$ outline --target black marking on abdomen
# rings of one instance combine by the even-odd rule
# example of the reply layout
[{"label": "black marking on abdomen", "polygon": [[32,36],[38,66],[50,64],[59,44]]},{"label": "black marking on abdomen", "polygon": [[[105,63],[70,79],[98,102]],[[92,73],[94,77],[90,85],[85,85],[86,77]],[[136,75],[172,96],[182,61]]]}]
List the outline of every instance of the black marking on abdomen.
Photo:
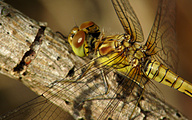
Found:
[{"label": "black marking on abdomen", "polygon": [[165,81],[171,84],[173,83],[167,79],[165,79]]},{"label": "black marking on abdomen", "polygon": [[178,75],[176,79],[173,83],[172,82],[171,88],[174,87],[174,86],[177,81],[179,77]]},{"label": "black marking on abdomen", "polygon": [[164,79],[166,75],[169,70],[170,69],[166,69],[165,75],[164,75],[162,79],[159,83],[161,83]]},{"label": "black marking on abdomen", "polygon": [[191,95],[192,97],[192,93],[190,91],[186,90],[185,91]]},{"label": "black marking on abdomen", "polygon": [[181,85],[180,83],[180,85],[176,90],[180,89],[180,88],[183,84],[184,81],[183,80]]},{"label": "black marking on abdomen", "polygon": [[146,60],[144,68],[144,71],[145,73],[148,69],[148,67],[151,62],[151,60]]}]

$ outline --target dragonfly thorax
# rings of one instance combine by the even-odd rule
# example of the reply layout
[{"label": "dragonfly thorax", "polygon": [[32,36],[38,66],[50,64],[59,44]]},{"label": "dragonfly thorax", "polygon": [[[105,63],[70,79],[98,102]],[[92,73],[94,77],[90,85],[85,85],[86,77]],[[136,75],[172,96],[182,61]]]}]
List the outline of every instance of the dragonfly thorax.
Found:
[{"label": "dragonfly thorax", "polygon": [[119,35],[115,35],[104,37],[103,37],[98,41],[95,44],[96,47],[95,47],[97,55],[97,62],[99,62],[102,66],[106,66],[111,67],[115,69],[119,72],[124,73],[131,70],[133,67],[140,66],[145,56],[145,51],[143,47],[139,44],[135,42],[136,43],[132,43],[130,39],[130,36],[126,34],[123,34]]}]

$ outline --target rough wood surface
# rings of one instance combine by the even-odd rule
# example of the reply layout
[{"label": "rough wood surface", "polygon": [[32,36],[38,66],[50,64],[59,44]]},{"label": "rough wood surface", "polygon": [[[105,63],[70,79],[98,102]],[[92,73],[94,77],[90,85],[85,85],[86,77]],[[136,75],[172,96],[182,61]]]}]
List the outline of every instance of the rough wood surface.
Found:
[{"label": "rough wood surface", "polygon": [[[50,28],[46,27],[46,23],[38,22],[24,15],[15,9],[3,2],[0,2],[0,57],[0,72],[3,74],[20,81],[41,96],[37,98],[41,100],[44,105],[47,101],[46,97],[52,102],[71,114],[75,119],[80,118],[84,118],[89,119],[98,117],[103,109],[105,108],[109,100],[94,100],[85,102],[82,106],[78,105],[81,100],[77,100],[83,95],[88,95],[84,98],[89,98],[93,91],[85,91],[89,88],[94,89],[95,84],[101,84],[98,79],[97,83],[91,84],[85,77],[83,83],[72,83],[68,82],[63,84],[57,84],[52,88],[50,88],[51,83],[56,80],[60,80],[63,78],[65,78],[68,73],[74,66],[78,71],[75,72],[75,76],[80,74],[81,70],[77,68],[85,64],[85,61],[78,57],[74,55],[71,51],[69,46],[67,42],[59,37],[56,33],[52,32]],[[180,113],[176,110],[165,103],[162,100],[151,94],[147,94],[143,97],[146,97],[136,109],[132,118],[134,119],[187,119]],[[119,112],[121,112],[120,116],[122,119],[127,117],[132,111],[136,102],[124,105],[122,101],[114,112],[114,118],[118,118]],[[33,100],[25,104],[14,111],[14,114],[7,114],[7,117],[14,116],[18,113],[20,117],[22,112],[26,112],[29,108],[31,112],[29,117],[34,118],[34,113],[38,108],[33,111],[28,106],[33,104],[35,102]],[[68,93],[60,91],[64,88],[69,89]],[[116,85],[111,82],[110,87],[115,89]],[[73,89],[66,88],[72,84]],[[46,119],[45,117],[40,116],[37,118]],[[42,105],[41,103],[37,104],[35,101],[36,105]],[[123,106],[123,110],[121,111],[121,106]],[[21,107],[24,111],[20,111]],[[46,108],[46,113],[49,109]],[[88,88],[85,88],[87,84]],[[50,106],[50,103],[46,105]],[[83,84],[84,88],[82,90]],[[148,102],[153,101],[155,102]]]}]

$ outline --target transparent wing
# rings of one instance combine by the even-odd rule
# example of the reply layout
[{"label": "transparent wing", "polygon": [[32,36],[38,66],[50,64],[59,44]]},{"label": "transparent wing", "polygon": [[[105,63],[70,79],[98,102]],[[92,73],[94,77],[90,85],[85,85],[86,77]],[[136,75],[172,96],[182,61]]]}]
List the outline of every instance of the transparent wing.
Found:
[{"label": "transparent wing", "polygon": [[143,42],[144,38],[143,37],[143,32],[139,21],[137,17],[128,0],[112,0],[112,3],[116,12],[121,23],[126,33],[130,35],[133,42],[137,41],[138,42]]},{"label": "transparent wing", "polygon": [[[141,96],[140,95],[139,90],[143,90],[138,87],[138,96],[136,97],[132,93],[133,88],[136,86],[134,81],[128,80],[126,76],[120,78],[120,76],[116,77],[115,73],[111,72],[112,69],[106,66],[99,66],[103,63],[95,65],[98,68],[92,67],[90,68],[83,77],[84,78],[78,79],[92,63],[92,61],[81,67],[75,71],[75,75],[72,77],[68,77],[62,80],[58,81],[50,88],[46,91],[40,96],[30,101],[19,107],[13,111],[5,115],[1,116],[2,119],[22,119],[25,114],[27,119],[63,119],[66,117],[62,114],[62,109],[58,107],[54,107],[50,100],[54,103],[59,103],[59,106],[64,106],[69,113],[74,116],[78,116],[79,119],[82,115],[82,118],[90,119],[95,118],[96,120],[99,116],[103,116],[99,119],[101,119],[106,116],[115,115],[110,118],[127,118],[132,112],[134,108],[130,106],[129,110],[125,112],[119,111],[121,109],[127,109],[127,105],[123,108],[124,104],[131,104],[133,107],[139,99],[135,99]],[[109,83],[110,89],[106,95],[106,86],[103,80],[101,73],[101,69],[105,71],[106,76],[105,76]],[[137,76],[138,72],[134,69],[130,72],[126,74],[128,75],[129,73],[133,80],[140,77]],[[106,61],[107,62],[116,59],[122,56],[117,56],[113,58]],[[93,60],[96,61],[103,58],[99,57]],[[115,107],[114,105],[118,105]],[[140,84],[136,85],[139,86]],[[116,79],[119,78],[119,80]]]},{"label": "transparent wing", "polygon": [[160,0],[159,3],[157,12],[154,23],[147,40],[145,45],[147,46],[148,50],[149,51],[147,51],[149,55],[153,55],[152,57],[165,65],[173,71],[175,71],[177,67],[177,61],[178,59],[176,55],[177,55],[177,46],[175,34],[175,0]]},{"label": "transparent wing", "polygon": [[[84,116],[86,115],[81,115],[82,113],[81,112],[85,109],[89,112],[91,108],[88,107],[90,102],[86,102],[86,100],[99,96],[100,96],[105,93],[105,86],[103,82],[100,77],[100,70],[96,68],[92,67],[86,74],[82,79],[77,80],[82,74],[84,71],[91,63],[87,63],[87,64],[81,67],[75,71],[75,75],[71,77],[70,76],[65,78],[65,79],[55,82],[54,85],[38,97],[28,102],[9,113],[4,115],[0,116],[0,119],[23,119],[23,115],[26,114],[28,120],[29,119],[35,119],[44,120],[51,119],[49,120],[56,119],[64,119],[65,117],[66,116],[60,113],[63,111],[60,107],[64,105],[64,107],[61,108],[67,108],[65,110],[69,112],[71,115],[78,116]],[[59,107],[55,107],[54,107],[53,103],[59,103]],[[91,111],[96,113],[98,113],[96,109],[95,111]],[[85,117],[89,117],[93,114],[89,114],[91,115]],[[53,102],[49,102],[49,100]]]},{"label": "transparent wing", "polygon": [[[116,79],[116,81],[118,84],[117,88],[115,89],[115,93],[113,97],[110,100],[103,111],[102,112],[99,117],[99,119],[129,119],[130,116],[131,118],[132,113],[136,112],[135,111],[135,108],[137,108],[137,104],[139,103],[141,98],[144,91],[144,83],[145,85],[148,81],[147,79],[143,79],[140,75],[140,73],[139,69],[135,68],[133,68],[128,74],[127,72],[127,76],[117,74]],[[130,76],[130,78],[126,77],[129,76]]]},{"label": "transparent wing", "polygon": [[[65,108],[65,110],[75,117],[75,119],[112,119],[128,119],[131,115],[133,113],[132,117],[139,118],[139,115],[144,114],[147,116],[149,113],[154,116],[157,112],[160,115],[155,117],[158,117],[166,116],[166,114],[172,114],[171,112],[175,112],[174,110],[167,108],[168,110],[164,113],[160,112],[165,110],[164,106],[158,102],[160,101],[155,92],[155,88],[154,87],[153,92],[143,88],[144,85],[148,83],[148,79],[142,76],[141,77],[141,72],[139,67],[133,68],[131,71],[124,75],[116,74],[111,71],[112,69],[105,66],[95,66],[99,68],[92,67],[84,76],[82,79],[76,80],[75,79],[79,78],[87,67],[92,63],[90,62],[75,71],[75,75],[71,77],[70,76],[61,81],[57,81],[54,86],[50,88],[46,91],[40,96],[28,102],[11,112],[5,115],[1,116],[0,120],[1,119],[23,119],[25,114],[26,119],[50,120],[61,119],[66,119],[66,115],[62,113],[64,112],[60,107]],[[106,90],[106,87],[102,79],[100,70],[102,69],[105,71],[109,86],[110,86],[107,94],[105,94]],[[58,103],[59,103],[59,107],[54,107],[53,103]],[[151,98],[159,100],[154,101],[150,101]],[[149,111],[141,113],[142,110]],[[118,60],[118,56],[114,58]],[[96,58],[95,61],[101,58]],[[53,102],[49,102],[50,99]],[[174,115],[169,115],[169,117],[172,116]]]},{"label": "transparent wing", "polygon": [[[0,117],[0,119],[24,119],[23,115],[26,115],[26,119],[40,119],[38,120],[47,119],[63,119],[66,117],[62,114],[62,109],[58,107],[54,107],[54,106],[49,100],[55,103],[59,103],[59,106],[64,106],[69,113],[74,116],[78,116],[79,119],[82,115],[82,118],[90,119],[94,118],[97,119],[100,114],[102,117],[102,112],[106,116],[111,115],[105,112],[106,106],[108,104],[109,108],[114,107],[114,109],[108,109],[109,113],[114,113],[114,118],[127,118],[127,114],[123,114],[123,116],[118,117],[122,112],[116,109],[120,109],[124,103],[128,103],[134,105],[136,100],[133,96],[131,99],[127,99],[127,102],[122,102],[123,96],[128,98],[132,94],[132,90],[134,87],[134,82],[129,80],[123,82],[121,81],[125,79],[120,79],[117,83],[116,78],[113,72],[110,71],[113,69],[98,65],[97,68],[92,67],[86,73],[82,79],[77,80],[91,63],[90,62],[75,71],[75,75],[56,82],[53,87],[50,88],[46,91],[40,96],[22,105],[13,111]],[[105,95],[106,89],[105,85],[101,77],[100,69],[104,70],[109,83],[111,87],[107,95],[106,93]],[[117,102],[122,104],[117,104],[117,107],[112,106]],[[100,58],[94,59],[96,61],[102,57],[98,57]],[[129,88],[128,90],[124,89],[124,87]],[[134,77],[135,72],[132,72]],[[127,112],[132,112],[131,109]],[[59,96],[62,100],[58,99]],[[111,104],[110,101],[114,101]],[[115,57],[117,58],[121,56]],[[123,84],[123,88],[121,84]]]}]

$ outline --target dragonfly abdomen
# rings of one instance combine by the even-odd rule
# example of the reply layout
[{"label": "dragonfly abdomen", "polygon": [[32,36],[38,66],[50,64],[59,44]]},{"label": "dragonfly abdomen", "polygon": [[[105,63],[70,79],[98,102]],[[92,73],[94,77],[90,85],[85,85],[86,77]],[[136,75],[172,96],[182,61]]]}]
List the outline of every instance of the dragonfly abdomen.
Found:
[{"label": "dragonfly abdomen", "polygon": [[145,62],[144,73],[149,79],[152,79],[158,82],[168,86],[174,88],[179,91],[184,93],[192,97],[192,84],[188,82],[182,78],[178,75],[173,72],[165,66],[159,62],[155,60],[148,60]]}]

